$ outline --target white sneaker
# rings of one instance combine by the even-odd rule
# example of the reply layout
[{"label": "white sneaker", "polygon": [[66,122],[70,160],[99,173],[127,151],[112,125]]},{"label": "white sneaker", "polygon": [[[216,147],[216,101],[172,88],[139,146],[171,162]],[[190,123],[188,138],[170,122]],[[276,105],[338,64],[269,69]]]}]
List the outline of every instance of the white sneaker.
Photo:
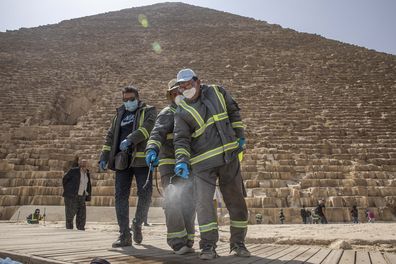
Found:
[{"label": "white sneaker", "polygon": [[174,253],[178,255],[182,255],[190,253],[194,253],[195,252],[194,248],[191,248],[187,246],[183,246],[183,247],[176,251],[175,249],[174,252]]}]

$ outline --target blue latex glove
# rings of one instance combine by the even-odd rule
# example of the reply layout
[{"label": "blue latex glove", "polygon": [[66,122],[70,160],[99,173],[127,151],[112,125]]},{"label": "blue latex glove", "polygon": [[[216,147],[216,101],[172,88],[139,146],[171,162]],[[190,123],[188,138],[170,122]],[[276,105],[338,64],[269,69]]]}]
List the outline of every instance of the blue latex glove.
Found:
[{"label": "blue latex glove", "polygon": [[240,147],[238,148],[243,149],[243,147],[244,147],[246,143],[245,138],[238,138],[238,141],[237,139],[239,146]]},{"label": "blue latex glove", "polygon": [[120,143],[119,148],[121,151],[125,151],[129,149],[128,148],[132,145],[132,143],[129,139],[125,139]]},{"label": "blue latex glove", "polygon": [[159,160],[158,161],[158,156],[156,151],[152,149],[150,149],[146,154],[145,160],[148,167],[149,166],[150,166],[151,163],[153,166],[158,166]]},{"label": "blue latex glove", "polygon": [[103,160],[99,161],[99,170],[101,171],[105,171],[107,168],[107,161]]},{"label": "blue latex glove", "polygon": [[190,173],[188,167],[187,163],[183,162],[181,162],[176,164],[174,171],[176,175],[184,179],[188,179],[189,173]]}]

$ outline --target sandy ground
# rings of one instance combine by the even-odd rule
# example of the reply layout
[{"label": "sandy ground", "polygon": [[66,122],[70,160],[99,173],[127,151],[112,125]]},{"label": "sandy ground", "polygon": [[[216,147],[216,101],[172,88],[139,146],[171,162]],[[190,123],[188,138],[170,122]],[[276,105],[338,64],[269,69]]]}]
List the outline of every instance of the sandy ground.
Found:
[{"label": "sandy ground", "polygon": [[[396,252],[396,223],[375,223],[373,224],[364,223],[360,224],[340,224],[310,225],[296,224],[290,225],[286,224],[282,225],[249,225],[246,240],[247,243],[263,244],[267,243],[276,244],[305,245],[313,245],[333,248],[378,250],[386,252]],[[115,238],[117,237],[118,226],[113,223],[98,223],[88,222],[86,226],[86,230],[96,230],[104,232],[114,232]],[[162,237],[166,240],[166,226],[162,224],[153,224],[152,226],[143,228],[143,236],[148,236],[152,235]],[[220,240],[226,242],[229,240],[229,226],[220,226]],[[64,222],[49,222],[45,223],[50,226],[56,226],[60,228],[64,228]]]}]

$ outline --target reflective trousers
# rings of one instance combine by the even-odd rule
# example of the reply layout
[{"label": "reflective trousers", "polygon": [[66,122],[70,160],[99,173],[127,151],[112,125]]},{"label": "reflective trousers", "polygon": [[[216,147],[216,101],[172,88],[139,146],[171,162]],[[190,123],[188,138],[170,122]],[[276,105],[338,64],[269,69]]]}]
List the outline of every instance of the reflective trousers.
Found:
[{"label": "reflective trousers", "polygon": [[230,233],[231,231],[230,243],[244,242],[247,231],[248,212],[244,196],[243,182],[241,177],[240,164],[238,159],[234,159],[230,163],[217,167],[195,173],[193,170],[194,178],[194,182],[196,198],[196,207],[201,239],[200,242],[200,249],[207,245],[215,246],[219,238],[218,232],[217,215],[214,205],[213,200],[215,189],[216,180],[219,179],[220,190],[222,194],[224,202],[229,212],[230,218]]}]

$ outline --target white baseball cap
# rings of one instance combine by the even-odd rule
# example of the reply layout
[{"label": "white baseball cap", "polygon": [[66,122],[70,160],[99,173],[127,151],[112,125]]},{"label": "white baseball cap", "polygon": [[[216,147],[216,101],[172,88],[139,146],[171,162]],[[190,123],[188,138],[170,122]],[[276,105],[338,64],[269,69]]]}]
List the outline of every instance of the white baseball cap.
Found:
[{"label": "white baseball cap", "polygon": [[177,75],[177,79],[176,81],[177,83],[181,82],[185,82],[190,80],[195,77],[197,77],[197,76],[194,72],[194,71],[188,68],[187,69],[183,69],[179,71]]}]

